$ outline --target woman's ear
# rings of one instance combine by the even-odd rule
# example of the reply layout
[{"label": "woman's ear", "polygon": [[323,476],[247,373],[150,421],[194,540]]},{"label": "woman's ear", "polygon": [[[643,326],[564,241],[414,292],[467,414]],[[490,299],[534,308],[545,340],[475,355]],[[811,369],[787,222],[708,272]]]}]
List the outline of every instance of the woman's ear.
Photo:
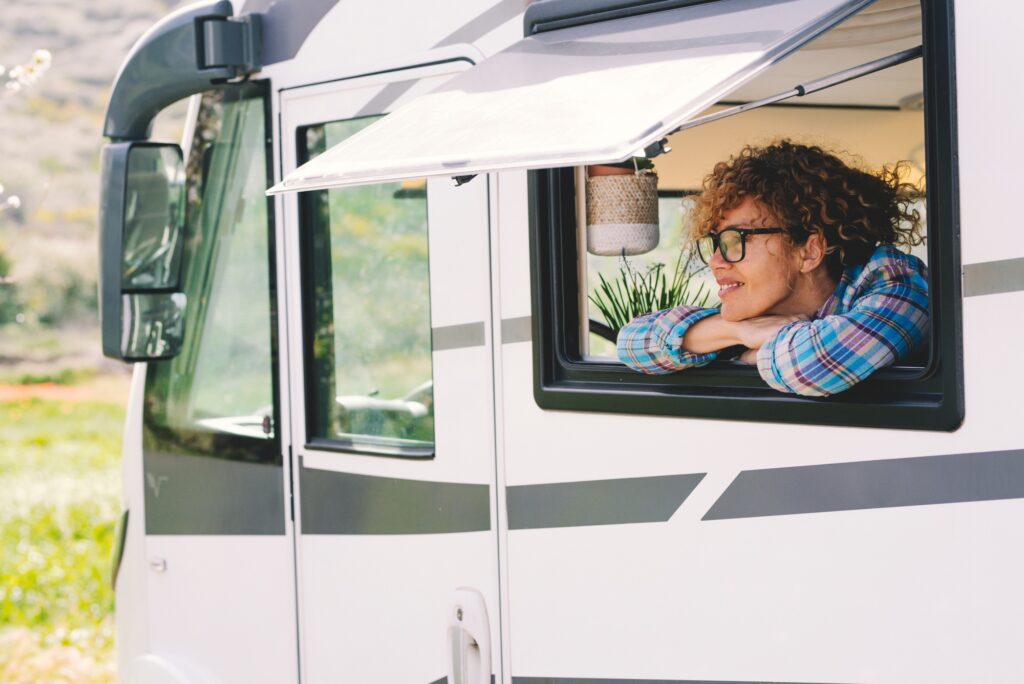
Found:
[{"label": "woman's ear", "polygon": [[826,253],[826,244],[822,233],[812,233],[804,244],[799,248],[800,260],[800,273],[808,273],[812,272],[820,266],[824,261]]}]

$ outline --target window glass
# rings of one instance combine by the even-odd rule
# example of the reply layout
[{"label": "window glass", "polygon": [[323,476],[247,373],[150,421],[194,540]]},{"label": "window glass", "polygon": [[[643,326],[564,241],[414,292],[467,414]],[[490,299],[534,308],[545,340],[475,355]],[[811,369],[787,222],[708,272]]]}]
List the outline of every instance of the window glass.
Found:
[{"label": "window glass", "polygon": [[214,91],[203,95],[187,166],[186,238],[181,282],[187,299],[183,352],[169,361],[151,364],[147,370],[146,423],[154,439],[170,430],[193,436],[192,448],[200,451],[217,450],[200,436],[233,435],[269,440],[273,437],[272,304],[269,246],[268,202],[264,194],[267,183],[265,105],[261,88],[255,85]]},{"label": "window glass", "polygon": [[[302,221],[306,255],[306,313],[307,327],[308,427],[311,440],[326,439],[343,448],[410,455],[430,454],[434,438],[426,187],[423,181],[379,184],[303,193]],[[377,116],[307,127],[299,134],[308,160],[370,124]]]}]

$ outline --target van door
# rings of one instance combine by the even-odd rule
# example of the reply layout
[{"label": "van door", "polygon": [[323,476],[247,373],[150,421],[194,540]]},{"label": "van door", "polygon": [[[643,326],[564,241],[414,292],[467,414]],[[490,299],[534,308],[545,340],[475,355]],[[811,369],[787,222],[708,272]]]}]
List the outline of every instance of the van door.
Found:
[{"label": "van door", "polygon": [[204,682],[296,682],[293,571],[282,432],[279,428],[278,340],[274,333],[274,226],[264,190],[271,172],[268,136],[270,90],[264,80],[208,91],[196,100],[187,168],[187,221],[180,282],[187,301],[181,354],[137,370],[125,443],[125,483],[132,505],[128,525],[145,530],[145,541],[132,565],[146,563],[145,580],[136,575],[135,585],[118,587],[119,633],[123,682],[177,681]]},{"label": "van door", "polygon": [[[282,204],[287,259],[293,474],[301,668],[305,682],[370,681],[435,682],[455,673],[456,682],[490,681],[492,672],[500,672],[494,442],[487,178],[483,176],[460,188],[450,179],[379,184],[291,195]],[[280,99],[284,174],[380,117],[403,100],[429,90],[470,63],[458,61],[282,91]]]}]

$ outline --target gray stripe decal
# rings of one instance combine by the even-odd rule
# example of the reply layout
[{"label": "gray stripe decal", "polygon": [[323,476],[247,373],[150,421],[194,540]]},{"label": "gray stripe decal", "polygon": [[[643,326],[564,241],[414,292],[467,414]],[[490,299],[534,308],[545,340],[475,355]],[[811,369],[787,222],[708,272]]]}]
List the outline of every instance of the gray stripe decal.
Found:
[{"label": "gray stripe decal", "polygon": [[248,0],[239,13],[263,12],[263,64],[268,65],[294,58],[308,36],[330,10],[337,4],[338,0]]},{"label": "gray stripe decal", "polygon": [[302,533],[325,535],[367,535],[424,534],[486,531],[490,529],[490,502],[488,485],[423,481],[371,476],[308,468],[301,466],[300,471]]},{"label": "gray stripe decal", "polygon": [[502,343],[512,343],[532,341],[532,325],[530,316],[504,319],[501,322]]},{"label": "gray stripe decal", "polygon": [[483,321],[472,323],[432,328],[432,351],[442,351],[470,347],[481,346],[485,345],[485,326]]},{"label": "gray stripe decal", "polygon": [[[790,682],[783,682],[779,680],[714,680],[642,679],[602,678],[598,679],[592,678],[550,677],[522,677],[512,676],[512,684],[797,684]],[[816,684],[812,682],[802,682],[799,684]]]},{"label": "gray stripe decal", "polygon": [[392,104],[416,84],[417,80],[407,80],[390,83],[386,85],[375,95],[356,113],[355,117],[382,114]]},{"label": "gray stripe decal", "polygon": [[522,0],[503,0],[441,40],[435,47],[440,47],[460,43],[472,43],[503,24],[519,15],[524,11],[526,3]]},{"label": "gray stripe decal", "polygon": [[[263,64],[268,65],[294,58],[310,34],[328,12],[337,4],[339,0],[247,0],[239,13],[263,12]],[[522,13],[524,6],[523,0],[503,0],[496,5],[475,18],[441,40],[435,47],[461,43],[471,43]],[[392,102],[384,102],[380,109],[369,112],[376,114],[384,110]]]},{"label": "gray stripe decal", "polygon": [[[760,679],[755,681],[751,680],[706,680],[624,679],[618,678],[608,679],[553,677],[527,677],[513,676],[511,679],[514,684],[798,684],[796,683]],[[447,677],[443,677],[430,684],[447,684]],[[492,674],[490,681],[494,682],[496,677]],[[802,682],[801,684],[816,684],[812,682]]]},{"label": "gray stripe decal", "polygon": [[667,521],[696,487],[705,473],[679,475],[513,486],[507,488],[507,504],[510,529],[528,529],[656,522]]},{"label": "gray stripe decal", "polygon": [[[434,48],[461,43],[472,43],[498,27],[522,13],[524,8],[523,0],[505,0],[479,15],[437,43]],[[385,111],[398,99],[418,82],[414,80],[388,84],[365,105],[360,109],[356,116],[362,116],[379,114]]]},{"label": "gray stripe decal", "polygon": [[1005,260],[964,265],[963,289],[965,297],[1012,292],[1024,290],[1024,257]]},{"label": "gray stripe decal", "polygon": [[145,533],[154,535],[284,535],[285,529],[283,475],[281,466],[221,459],[203,456],[180,455],[146,450],[143,455],[145,495]]},{"label": "gray stripe decal", "polygon": [[741,472],[704,516],[704,520],[715,520],[911,506],[1024,498],[1024,450],[1001,451],[755,470]]}]

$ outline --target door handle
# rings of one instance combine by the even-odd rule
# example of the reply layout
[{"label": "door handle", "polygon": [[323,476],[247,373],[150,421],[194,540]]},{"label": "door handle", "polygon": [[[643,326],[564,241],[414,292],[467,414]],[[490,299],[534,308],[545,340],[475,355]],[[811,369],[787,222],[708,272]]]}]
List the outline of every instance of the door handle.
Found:
[{"label": "door handle", "polygon": [[454,591],[449,605],[447,629],[447,640],[449,648],[448,684],[490,684],[492,675],[490,640],[490,625],[485,602],[481,593],[473,588],[462,587]]}]

